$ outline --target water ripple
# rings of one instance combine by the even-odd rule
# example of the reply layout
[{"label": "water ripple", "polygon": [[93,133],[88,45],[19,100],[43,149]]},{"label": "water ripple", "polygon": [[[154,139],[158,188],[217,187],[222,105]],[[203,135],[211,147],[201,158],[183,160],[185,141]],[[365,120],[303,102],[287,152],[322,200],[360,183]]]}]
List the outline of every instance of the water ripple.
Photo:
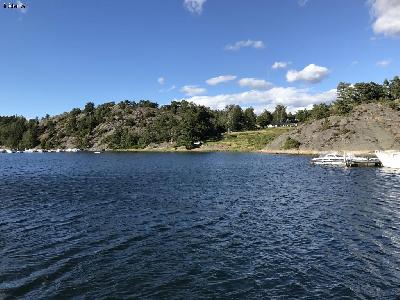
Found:
[{"label": "water ripple", "polygon": [[215,153],[185,154],[106,154],[98,156],[83,153],[74,155],[57,154],[31,155],[0,155],[0,298],[42,299],[55,298],[217,298],[240,299],[244,298],[303,299],[329,298],[352,299],[396,299],[400,293],[400,173],[385,169],[350,169],[310,167],[307,157]]}]

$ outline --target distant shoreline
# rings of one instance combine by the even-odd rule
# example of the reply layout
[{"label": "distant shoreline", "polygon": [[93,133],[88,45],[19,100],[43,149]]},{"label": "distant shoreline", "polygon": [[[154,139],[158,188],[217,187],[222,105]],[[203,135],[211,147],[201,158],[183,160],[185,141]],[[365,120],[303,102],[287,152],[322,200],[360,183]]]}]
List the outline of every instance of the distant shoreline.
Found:
[{"label": "distant shoreline", "polygon": [[375,150],[353,150],[349,151],[345,150],[326,150],[322,151],[316,150],[293,150],[295,149],[287,150],[245,150],[247,149],[240,150],[218,149],[212,149],[204,148],[206,149],[199,148],[190,150],[184,149],[147,148],[143,149],[120,149],[108,151],[106,152],[118,152],[122,153],[135,152],[141,153],[139,152],[147,153],[145,152],[156,153],[258,153],[262,154],[285,155],[291,155],[312,156],[324,154],[332,152],[345,153],[356,155],[373,155]]}]

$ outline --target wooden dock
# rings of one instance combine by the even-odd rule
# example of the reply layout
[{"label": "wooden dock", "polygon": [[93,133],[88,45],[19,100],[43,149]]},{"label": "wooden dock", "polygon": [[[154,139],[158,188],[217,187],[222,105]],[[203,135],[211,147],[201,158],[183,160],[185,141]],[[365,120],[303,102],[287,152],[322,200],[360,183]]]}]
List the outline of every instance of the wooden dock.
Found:
[{"label": "wooden dock", "polygon": [[346,167],[381,167],[382,165],[382,164],[378,158],[363,158],[353,157],[355,158],[350,158],[345,160]]}]

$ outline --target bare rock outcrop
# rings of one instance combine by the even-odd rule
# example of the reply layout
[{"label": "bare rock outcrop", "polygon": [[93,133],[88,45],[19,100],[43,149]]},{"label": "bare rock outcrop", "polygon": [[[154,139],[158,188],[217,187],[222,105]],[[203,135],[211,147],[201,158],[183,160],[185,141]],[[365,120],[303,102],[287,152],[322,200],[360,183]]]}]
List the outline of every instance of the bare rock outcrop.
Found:
[{"label": "bare rock outcrop", "polygon": [[269,144],[265,150],[268,151],[278,151],[283,149],[285,142],[289,137],[301,143],[299,148],[299,152],[308,152],[339,151],[341,150],[358,152],[367,152],[375,150],[400,149],[400,112],[382,104],[368,103],[356,107],[353,112],[346,116],[332,116],[328,118],[307,123],[301,125],[287,133],[280,136]]}]

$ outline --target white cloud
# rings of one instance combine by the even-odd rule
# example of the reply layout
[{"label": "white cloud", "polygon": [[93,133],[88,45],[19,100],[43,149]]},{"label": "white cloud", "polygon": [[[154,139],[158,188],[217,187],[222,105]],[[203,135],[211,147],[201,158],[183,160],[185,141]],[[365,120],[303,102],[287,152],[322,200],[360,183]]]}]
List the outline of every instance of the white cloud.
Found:
[{"label": "white cloud", "polygon": [[379,61],[375,64],[379,67],[380,67],[384,68],[390,65],[391,64],[391,60],[382,60],[380,61]]},{"label": "white cloud", "polygon": [[270,67],[273,69],[282,69],[287,67],[290,63],[291,62],[274,62],[274,64]]},{"label": "white cloud", "polygon": [[382,34],[385,36],[395,36],[400,37],[400,0],[370,0],[371,7],[371,11],[374,18],[374,22],[372,26],[375,34]]},{"label": "white cloud", "polygon": [[262,79],[250,78],[243,78],[238,81],[238,82],[241,87],[248,87],[254,89],[266,89],[272,87],[272,83],[266,81]]},{"label": "white cloud", "polygon": [[195,85],[185,85],[187,86],[183,86],[180,91],[183,93],[188,96],[194,96],[204,94],[207,90],[204,88],[199,87]]},{"label": "white cloud", "polygon": [[203,6],[206,1],[207,0],[184,0],[183,6],[191,13],[200,15],[201,14],[203,10]]},{"label": "white cloud", "polygon": [[207,84],[210,85],[214,86],[219,84],[222,83],[230,81],[235,80],[237,77],[233,75],[222,75],[220,76],[214,77],[207,80],[206,81]]},{"label": "white cloud", "polygon": [[226,105],[237,104],[247,107],[251,106],[254,107],[257,113],[261,113],[264,109],[273,110],[277,104],[282,104],[287,106],[289,111],[295,111],[302,108],[311,106],[322,102],[329,103],[336,99],[336,89],[329,90],[321,93],[314,93],[309,89],[299,89],[292,87],[275,87],[266,91],[260,91],[254,90],[241,93],[231,94],[224,94],[213,96],[195,96],[189,99],[188,100],[198,104],[208,106],[215,109],[223,109]]},{"label": "white cloud", "polygon": [[307,4],[309,0],[298,0],[298,5],[303,6],[305,6]]},{"label": "white cloud", "polygon": [[235,51],[239,50],[242,48],[246,48],[250,47],[256,49],[260,49],[265,48],[263,41],[257,40],[258,41],[252,40],[241,40],[243,41],[239,41],[233,44],[230,44],[225,47],[226,50]]},{"label": "white cloud", "polygon": [[164,85],[165,83],[165,78],[163,77],[159,77],[157,80],[160,85]]},{"label": "white cloud", "polygon": [[288,82],[303,81],[310,83],[317,83],[321,81],[329,74],[329,70],[325,67],[320,66],[313,64],[311,64],[307,66],[302,70],[298,71],[296,70],[289,70],[287,73],[286,77]]}]

